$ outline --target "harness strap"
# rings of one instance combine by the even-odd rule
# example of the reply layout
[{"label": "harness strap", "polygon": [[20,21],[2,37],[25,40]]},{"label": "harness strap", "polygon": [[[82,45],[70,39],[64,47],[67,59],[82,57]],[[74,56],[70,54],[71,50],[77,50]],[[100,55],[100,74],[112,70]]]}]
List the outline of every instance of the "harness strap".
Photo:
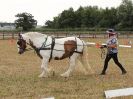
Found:
[{"label": "harness strap", "polygon": [[83,54],[83,50],[82,52],[77,51],[73,51],[76,53]]},{"label": "harness strap", "polygon": [[77,40],[75,36],[76,48],[75,50],[77,51]]},{"label": "harness strap", "polygon": [[49,59],[49,63],[52,58],[53,51],[55,44],[55,38],[52,38],[52,43],[50,44],[51,46],[51,48],[44,48],[46,47],[46,43],[48,36],[45,41],[41,47],[39,48],[38,48],[32,44],[34,43],[30,40],[29,41],[30,44],[29,44],[35,51],[38,56],[42,59],[43,58],[40,54],[40,50],[51,50],[50,58]]},{"label": "harness strap", "polygon": [[49,59],[49,63],[52,58],[53,51],[55,44],[55,38],[52,37],[51,50],[50,58]]},{"label": "harness strap", "polygon": [[38,56],[42,59],[42,56],[40,54],[40,49],[35,46],[34,46],[33,42],[29,39],[29,44],[35,51]]},{"label": "harness strap", "polygon": [[[35,51],[38,56],[42,59],[43,58],[40,54],[40,50],[51,50],[50,58],[49,59],[49,63],[51,61],[53,53],[53,50],[60,51],[65,51],[63,50],[58,50],[54,49],[55,43],[55,38],[52,38],[52,40],[51,44],[47,45],[46,44],[47,38],[49,37],[47,37],[45,41],[41,47],[39,48],[38,48],[35,46],[34,45],[32,41],[30,40],[29,39],[29,44]],[[77,41],[75,37],[76,43],[76,48],[74,52],[76,53],[83,54],[83,50],[82,52],[77,51]],[[49,48],[44,48],[48,46],[51,45],[51,47]],[[84,47],[84,42],[83,44],[83,49]],[[83,42],[83,41],[82,40],[82,42]]]},{"label": "harness strap", "polygon": [[[77,38],[75,36],[76,48],[74,52],[76,53],[83,54],[83,51],[81,52],[78,51],[77,46],[78,46],[77,43]],[[82,40],[83,46],[84,49],[84,44]]]},{"label": "harness strap", "polygon": [[84,49],[85,45],[83,40],[81,40],[83,45],[83,49],[81,54],[83,54]]},{"label": "harness strap", "polygon": [[48,37],[48,35],[45,40],[40,49],[43,48],[47,47],[46,46],[46,44]]}]

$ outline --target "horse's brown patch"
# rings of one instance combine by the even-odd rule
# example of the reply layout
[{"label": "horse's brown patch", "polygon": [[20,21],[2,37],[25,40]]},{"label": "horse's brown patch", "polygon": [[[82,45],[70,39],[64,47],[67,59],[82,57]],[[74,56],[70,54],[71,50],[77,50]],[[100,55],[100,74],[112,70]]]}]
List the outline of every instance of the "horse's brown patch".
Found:
[{"label": "horse's brown patch", "polygon": [[76,41],[72,40],[67,40],[69,41],[65,41],[64,46],[65,53],[64,53],[62,57],[58,58],[60,57],[55,57],[55,60],[59,60],[72,56],[74,52],[77,47],[77,45]]}]

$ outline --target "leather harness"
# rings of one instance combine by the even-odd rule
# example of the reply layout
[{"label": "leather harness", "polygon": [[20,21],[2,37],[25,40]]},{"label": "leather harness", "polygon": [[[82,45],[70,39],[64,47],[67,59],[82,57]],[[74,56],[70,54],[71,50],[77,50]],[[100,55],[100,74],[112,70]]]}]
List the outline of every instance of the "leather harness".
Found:
[{"label": "leather harness", "polygon": [[48,38],[48,36],[45,41],[41,47],[39,48],[38,48],[35,46],[34,45],[32,41],[30,40],[29,39],[29,44],[35,51],[38,56],[42,59],[43,58],[40,54],[40,50],[51,50],[50,58],[49,59],[49,63],[52,58],[53,50],[53,49],[55,45],[55,38],[52,38],[52,43],[50,45],[52,46],[49,48],[45,48],[49,45],[46,46],[46,43]]},{"label": "leather harness", "polygon": [[[51,45],[50,43],[51,47],[47,48],[46,47],[50,45],[45,45],[47,44],[46,43],[48,38],[48,35],[44,42],[40,48],[38,48],[35,46],[34,45],[32,41],[30,40],[29,39],[29,44],[35,51],[38,56],[42,59],[43,58],[40,54],[40,50],[51,50],[50,59],[49,57],[49,62],[50,62],[52,58],[53,50],[59,51],[63,51],[65,50],[60,50],[54,49],[55,43],[55,38],[52,37],[52,40]],[[81,54],[83,54],[83,50],[82,52],[77,51],[77,47],[76,46],[76,50],[74,52]],[[77,46],[77,41],[75,37],[76,45]],[[83,45],[84,47],[84,44]]]}]

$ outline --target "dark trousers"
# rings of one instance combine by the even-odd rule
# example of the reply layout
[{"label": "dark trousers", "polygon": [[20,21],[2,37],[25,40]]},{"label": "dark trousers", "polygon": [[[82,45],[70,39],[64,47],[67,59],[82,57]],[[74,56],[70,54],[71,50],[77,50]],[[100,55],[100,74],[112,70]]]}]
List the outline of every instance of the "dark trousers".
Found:
[{"label": "dark trousers", "polygon": [[104,62],[104,67],[102,71],[102,74],[105,74],[106,70],[108,67],[108,63],[112,57],[114,61],[117,66],[121,69],[122,73],[126,73],[126,71],[123,67],[118,60],[117,53],[113,53],[115,54],[108,54],[107,53],[106,58]]}]

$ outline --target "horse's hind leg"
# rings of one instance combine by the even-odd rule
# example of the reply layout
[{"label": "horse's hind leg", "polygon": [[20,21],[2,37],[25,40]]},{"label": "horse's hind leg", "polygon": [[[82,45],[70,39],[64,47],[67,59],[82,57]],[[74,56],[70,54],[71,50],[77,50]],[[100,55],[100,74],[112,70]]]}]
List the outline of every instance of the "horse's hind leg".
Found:
[{"label": "horse's hind leg", "polygon": [[82,64],[81,54],[79,58],[78,56],[78,59],[76,63],[77,64],[82,67],[78,67],[78,71],[79,69],[81,73],[81,71],[86,75],[88,75],[89,72],[87,70],[84,66],[83,62]]},{"label": "horse's hind leg", "polygon": [[69,68],[68,69],[65,73],[61,74],[62,77],[69,77],[71,72],[73,71],[75,67],[75,63],[78,55],[79,54],[75,53],[70,57],[69,65],[70,64]]},{"label": "horse's hind leg", "polygon": [[[87,59],[89,58],[82,56],[80,58],[81,61],[80,61],[87,72],[90,73],[94,74],[94,72],[89,63]],[[86,72],[86,74],[87,74],[87,73]]]},{"label": "horse's hind leg", "polygon": [[47,77],[48,75],[47,76],[48,70],[48,61],[50,60],[44,59],[46,60],[42,59],[42,64],[41,65],[42,73],[38,76],[41,77]]}]

